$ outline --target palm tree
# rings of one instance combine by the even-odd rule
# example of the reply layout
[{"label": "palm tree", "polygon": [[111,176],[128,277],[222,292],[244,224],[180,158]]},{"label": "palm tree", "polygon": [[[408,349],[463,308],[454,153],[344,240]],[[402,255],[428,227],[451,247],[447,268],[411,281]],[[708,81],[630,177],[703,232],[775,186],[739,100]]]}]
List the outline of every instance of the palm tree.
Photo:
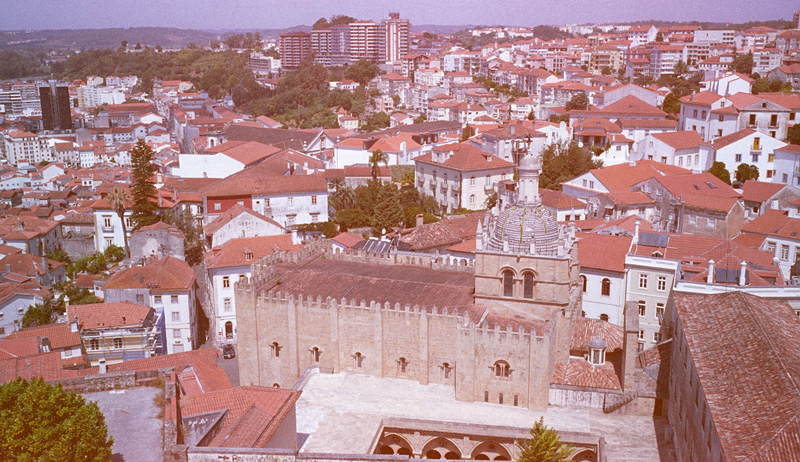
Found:
[{"label": "palm tree", "polygon": [[124,215],[126,211],[126,204],[130,203],[131,199],[128,190],[117,187],[108,193],[108,200],[112,208],[117,214],[120,219],[122,226],[125,253],[126,257],[130,257],[126,224]]},{"label": "palm tree", "polygon": [[334,178],[330,180],[329,185],[331,187],[335,190],[333,191],[338,191],[340,187],[344,185],[345,183],[343,178]]},{"label": "palm tree", "polygon": [[378,149],[372,152],[369,161],[370,166],[371,164],[371,174],[375,183],[377,183],[380,173],[379,164],[383,163],[388,166],[388,155],[380,150]]}]

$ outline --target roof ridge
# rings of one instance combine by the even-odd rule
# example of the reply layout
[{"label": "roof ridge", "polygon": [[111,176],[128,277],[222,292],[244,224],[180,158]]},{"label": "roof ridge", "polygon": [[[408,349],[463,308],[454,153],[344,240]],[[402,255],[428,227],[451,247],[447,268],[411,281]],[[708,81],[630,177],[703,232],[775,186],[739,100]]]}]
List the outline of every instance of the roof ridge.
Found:
[{"label": "roof ridge", "polygon": [[785,429],[796,422],[800,421],[800,414],[796,414],[783,425],[781,427],[772,437],[768,439],[760,446],[757,449],[747,456],[748,460],[754,456],[763,452],[762,449],[766,448],[766,447],[782,434],[783,434]]}]

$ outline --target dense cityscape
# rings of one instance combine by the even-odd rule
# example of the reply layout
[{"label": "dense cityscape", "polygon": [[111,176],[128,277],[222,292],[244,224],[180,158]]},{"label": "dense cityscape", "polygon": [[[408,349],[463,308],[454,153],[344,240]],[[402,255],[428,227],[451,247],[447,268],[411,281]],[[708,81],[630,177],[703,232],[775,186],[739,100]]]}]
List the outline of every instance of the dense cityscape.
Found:
[{"label": "dense cityscape", "polygon": [[528,26],[418,26],[395,10],[373,20],[334,13],[303,27],[219,32],[158,27],[64,30],[0,30],[0,366],[0,460],[139,461],[399,462],[414,459],[549,461],[800,461],[800,13],[798,9],[779,19],[743,23],[650,21]]}]

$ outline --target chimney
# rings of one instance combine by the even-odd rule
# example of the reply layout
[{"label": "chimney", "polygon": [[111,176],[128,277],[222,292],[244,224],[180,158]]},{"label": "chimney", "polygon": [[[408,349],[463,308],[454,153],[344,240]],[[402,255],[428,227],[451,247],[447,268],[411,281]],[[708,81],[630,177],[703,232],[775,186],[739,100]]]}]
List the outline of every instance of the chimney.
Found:
[{"label": "chimney", "polygon": [[47,272],[49,271],[49,267],[48,260],[46,256],[42,256],[42,265],[45,272]]},{"label": "chimney", "polygon": [[512,123],[509,128],[509,131],[512,136],[515,135],[515,124]]},{"label": "chimney", "polygon": [[177,188],[173,188],[173,200],[176,201],[178,200],[178,193]]},{"label": "chimney", "polygon": [[79,323],[77,315],[73,320],[70,321],[70,331],[74,333],[79,331]]},{"label": "chimney", "polygon": [[11,264],[6,264],[6,268],[5,272],[8,273],[12,272],[11,271]]},{"label": "chimney", "polygon": [[99,370],[99,374],[106,374],[107,372],[107,367],[105,358],[101,358],[98,362]]},{"label": "chimney", "polygon": [[158,206],[161,207],[163,206],[163,201],[162,196],[160,190],[158,193]]},{"label": "chimney", "polygon": [[634,231],[633,242],[634,244],[638,244],[639,239],[640,225],[641,221],[637,218],[635,221],[635,227]]},{"label": "chimney", "polygon": [[743,286],[747,285],[746,284],[746,280],[747,262],[743,260],[741,263],[738,285]]},{"label": "chimney", "polygon": [[712,283],[714,282],[714,275],[715,263],[713,259],[708,261],[709,265],[709,266],[707,278],[707,283],[711,284]]},{"label": "chimney", "polygon": [[418,227],[423,225],[424,223],[424,215],[422,214],[417,214],[416,217],[416,222],[415,226]]},{"label": "chimney", "polygon": [[297,245],[300,244],[300,241],[298,237],[297,229],[292,229],[291,231],[292,241],[293,245]]}]

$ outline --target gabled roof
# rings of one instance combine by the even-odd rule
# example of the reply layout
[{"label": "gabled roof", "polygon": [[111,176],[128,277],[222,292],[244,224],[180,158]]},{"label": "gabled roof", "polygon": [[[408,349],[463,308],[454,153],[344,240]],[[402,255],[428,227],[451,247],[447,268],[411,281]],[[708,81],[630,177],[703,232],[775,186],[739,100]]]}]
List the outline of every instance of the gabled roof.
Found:
[{"label": "gabled roof", "polygon": [[250,165],[274,154],[282,149],[254,141],[228,141],[206,150],[203,153],[210,154],[221,153],[241,163],[246,166]]},{"label": "gabled roof", "polygon": [[513,168],[514,164],[504,160],[478,148],[468,143],[456,143],[435,147],[433,152],[443,153],[454,152],[447,159],[442,162],[432,161],[432,153],[425,154],[414,159],[415,162],[433,166],[441,166],[456,170],[465,171],[496,169],[504,169]]},{"label": "gabled roof", "polygon": [[712,295],[675,294],[675,306],[688,346],[688,352],[696,369],[707,404],[726,459],[759,461],[778,460],[800,461],[800,389],[797,384],[800,373],[800,325],[791,307],[786,302],[762,298],[739,291]]},{"label": "gabled roof", "polygon": [[347,232],[343,232],[335,236],[331,240],[348,248],[351,248],[360,242],[365,241],[362,237],[354,235]]},{"label": "gabled roof", "polygon": [[743,201],[762,203],[768,200],[784,188],[788,187],[786,184],[761,182],[753,180],[747,180],[742,186],[742,197]]},{"label": "gabled roof", "polygon": [[694,93],[681,97],[680,100],[682,103],[694,105],[709,106],[723,98],[716,93],[708,91],[703,91],[705,92]]},{"label": "gabled roof", "polygon": [[800,219],[790,218],[787,211],[777,210],[768,210],[763,214],[751,221],[745,223],[742,229],[743,233],[748,233],[769,236],[781,237],[793,240],[800,240]]},{"label": "gabled roof", "polygon": [[667,132],[657,133],[650,135],[676,150],[695,148],[704,143],[698,132],[691,130],[686,130],[688,131]]},{"label": "gabled roof", "polygon": [[250,196],[266,194],[281,194],[285,195],[293,193],[312,192],[318,192],[323,193],[327,192],[327,186],[323,175],[316,174],[308,175],[294,175],[284,176],[275,174],[274,167],[270,162],[265,161],[247,168],[201,189],[200,194],[207,197],[242,196]]},{"label": "gabled roof", "polygon": [[230,222],[235,218],[242,214],[247,214],[255,218],[283,229],[285,228],[272,219],[243,206],[236,204],[217,217],[210,223],[204,226],[203,228],[206,235],[212,235],[222,227]]},{"label": "gabled roof", "polygon": [[8,338],[47,338],[52,349],[56,350],[64,348],[68,348],[81,345],[81,338],[79,332],[72,332],[69,323],[59,323],[44,326],[22,329],[11,334]]},{"label": "gabled roof", "polygon": [[231,124],[224,129],[228,140],[237,141],[255,141],[282,149],[287,148],[303,151],[315,141],[322,132],[320,131],[311,131],[280,129],[249,126],[241,124]]},{"label": "gabled roof", "polygon": [[123,269],[110,278],[103,290],[120,289],[147,289],[152,293],[163,292],[186,291],[190,290],[195,281],[194,272],[186,262],[170,256],[165,256],[159,259],[148,259],[144,266],[135,266]]},{"label": "gabled roof", "polygon": [[50,273],[56,269],[63,267],[66,264],[44,257],[30,254],[17,253],[6,256],[0,260],[0,270],[5,271],[10,265],[10,272],[33,278]]},{"label": "gabled roof", "polygon": [[757,132],[755,130],[748,128],[743,129],[725,136],[714,139],[711,144],[714,149],[717,150],[721,149],[731,144],[741,140]]},{"label": "gabled roof", "polygon": [[619,114],[641,115],[666,117],[666,113],[656,107],[649,104],[634,96],[627,96],[611,104],[596,112]]},{"label": "gabled roof", "polygon": [[657,181],[668,191],[687,205],[695,207],[708,209],[727,213],[737,203],[741,195],[727,184],[712,174],[708,173],[699,174],[675,175],[656,177]]},{"label": "gabled roof", "polygon": [[154,309],[148,306],[140,305],[125,301],[125,302],[102,303],[79,305],[69,305],[66,313],[68,320],[74,320],[77,316],[80,330],[119,327],[140,327],[147,321],[152,322],[152,318],[154,314]]},{"label": "gabled roof", "polygon": [[250,386],[246,386],[181,398],[181,413],[185,417],[219,411],[226,411],[219,432],[214,435],[207,445],[213,447],[262,448],[267,446],[286,417],[290,415],[302,391]]},{"label": "gabled roof", "polygon": [[280,234],[280,235],[230,239],[220,246],[215,247],[205,254],[206,267],[210,269],[216,268],[246,266],[253,264],[261,258],[272,254],[276,251],[296,251],[303,247],[301,244],[294,245],[290,234]]},{"label": "gabled roof", "polygon": [[640,160],[633,166],[626,164],[620,164],[591,170],[591,173],[611,192],[629,192],[631,186],[645,180],[656,176],[680,174],[687,174],[691,172],[683,168],[657,162],[644,160]]}]

